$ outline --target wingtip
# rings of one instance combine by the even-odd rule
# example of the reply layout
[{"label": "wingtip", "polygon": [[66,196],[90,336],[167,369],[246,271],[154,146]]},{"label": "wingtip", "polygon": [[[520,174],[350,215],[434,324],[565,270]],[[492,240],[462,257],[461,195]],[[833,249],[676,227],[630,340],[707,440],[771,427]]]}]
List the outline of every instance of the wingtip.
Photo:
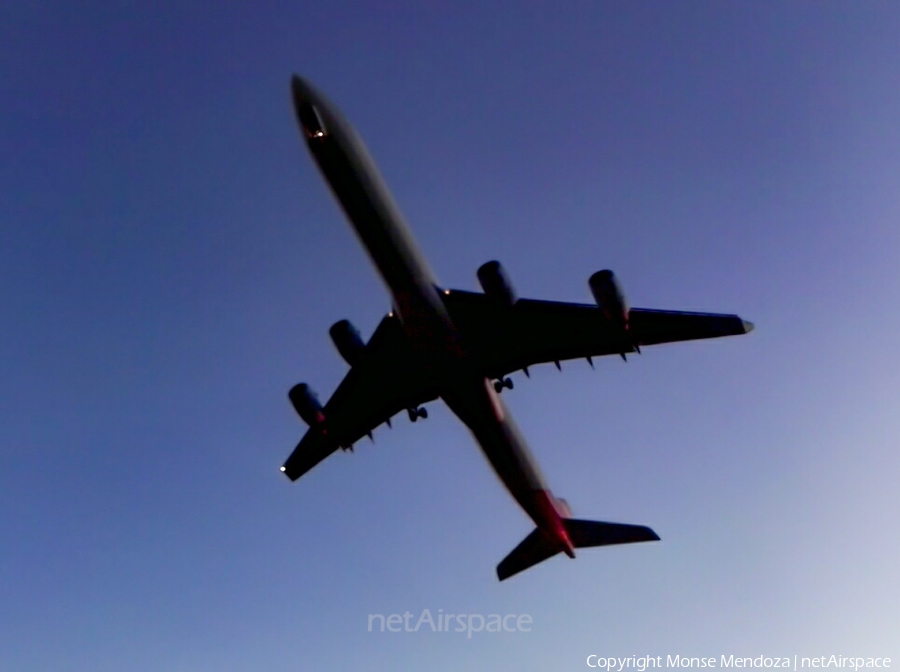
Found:
[{"label": "wingtip", "polygon": [[295,482],[300,476],[295,469],[291,469],[288,463],[284,463],[286,464],[280,467],[280,472],[292,482]]},{"label": "wingtip", "polygon": [[742,322],[745,334],[750,332],[754,330],[755,326],[752,322],[745,320],[742,319]]}]

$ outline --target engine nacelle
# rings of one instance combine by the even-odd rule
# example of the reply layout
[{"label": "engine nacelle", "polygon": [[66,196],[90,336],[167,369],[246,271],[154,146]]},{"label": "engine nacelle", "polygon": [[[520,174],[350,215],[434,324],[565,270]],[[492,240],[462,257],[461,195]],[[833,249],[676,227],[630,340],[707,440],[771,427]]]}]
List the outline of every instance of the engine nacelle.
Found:
[{"label": "engine nacelle", "polygon": [[619,284],[612,270],[602,270],[593,274],[589,279],[589,286],[597,304],[608,321],[622,330],[628,329],[628,315],[629,307]]},{"label": "engine nacelle", "polygon": [[288,395],[292,405],[300,417],[311,427],[321,424],[325,419],[322,407],[315,392],[306,383],[301,383],[296,385],[289,391]]},{"label": "engine nacelle", "polygon": [[336,348],[343,359],[352,367],[356,365],[362,358],[365,348],[365,344],[358,330],[347,320],[341,320],[333,325],[328,331]]},{"label": "engine nacelle", "polygon": [[487,262],[478,268],[477,275],[479,281],[486,295],[499,303],[507,306],[511,306],[516,302],[517,298],[516,294],[508,277],[499,261],[493,260]]}]

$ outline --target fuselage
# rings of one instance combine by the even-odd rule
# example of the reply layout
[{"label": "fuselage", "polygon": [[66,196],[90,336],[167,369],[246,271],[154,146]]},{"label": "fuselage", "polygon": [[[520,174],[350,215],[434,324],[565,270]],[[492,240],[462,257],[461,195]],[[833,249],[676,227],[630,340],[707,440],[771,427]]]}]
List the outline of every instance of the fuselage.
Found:
[{"label": "fuselage", "polygon": [[441,397],[471,432],[498,476],[519,504],[548,538],[558,543],[560,549],[572,556],[573,548],[561,519],[562,507],[551,493],[519,430],[492,384],[467,353],[465,335],[456,328],[445,307],[437,280],[415,243],[404,219],[361,140],[335,107],[305,81],[295,76],[292,82],[294,104],[304,137],[318,166],[392,295],[395,310],[423,366],[433,375]]}]

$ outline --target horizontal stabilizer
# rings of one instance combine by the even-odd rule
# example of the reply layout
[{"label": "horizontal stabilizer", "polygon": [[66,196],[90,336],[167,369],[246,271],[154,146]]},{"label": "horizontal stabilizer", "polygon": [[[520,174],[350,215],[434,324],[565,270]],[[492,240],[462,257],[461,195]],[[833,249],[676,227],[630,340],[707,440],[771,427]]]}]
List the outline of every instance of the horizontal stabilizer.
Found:
[{"label": "horizontal stabilizer", "polygon": [[557,554],[562,550],[542,533],[537,527],[533,532],[526,537],[497,567],[497,574],[500,581],[510,577]]},{"label": "horizontal stabilizer", "polygon": [[[573,546],[579,548],[659,540],[658,536],[651,528],[644,526],[572,519],[563,519],[564,526]],[[563,550],[556,541],[551,539],[538,529],[534,529],[497,567],[497,575],[501,581],[514,575],[555,555]]]},{"label": "horizontal stabilizer", "polygon": [[564,519],[564,525],[574,547],[579,548],[659,540],[658,535],[650,528],[645,526],[591,521],[586,520]]}]

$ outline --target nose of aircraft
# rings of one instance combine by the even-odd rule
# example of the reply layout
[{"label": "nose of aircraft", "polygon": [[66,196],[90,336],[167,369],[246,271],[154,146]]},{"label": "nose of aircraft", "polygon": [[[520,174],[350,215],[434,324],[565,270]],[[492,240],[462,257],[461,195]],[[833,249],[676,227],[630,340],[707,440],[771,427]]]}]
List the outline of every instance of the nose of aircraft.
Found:
[{"label": "nose of aircraft", "polygon": [[320,109],[325,106],[321,103],[320,97],[310,84],[297,75],[293,75],[291,85],[293,101],[298,119],[306,139],[322,138],[328,135],[328,129]]}]

